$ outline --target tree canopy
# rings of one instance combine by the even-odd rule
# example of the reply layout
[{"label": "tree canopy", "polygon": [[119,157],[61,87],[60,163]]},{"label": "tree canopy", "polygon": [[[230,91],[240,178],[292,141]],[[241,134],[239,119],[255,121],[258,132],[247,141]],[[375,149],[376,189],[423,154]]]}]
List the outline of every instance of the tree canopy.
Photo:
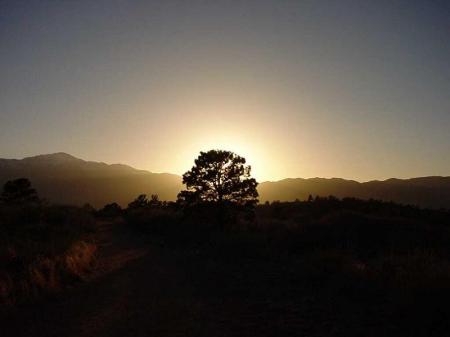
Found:
[{"label": "tree canopy", "polygon": [[31,183],[28,179],[24,178],[14,179],[16,180],[7,181],[4,185],[2,193],[0,197],[0,201],[7,204],[15,204],[32,203],[39,202],[39,198],[36,190],[32,188]]},{"label": "tree canopy", "polygon": [[146,194],[141,194],[134,200],[130,203],[128,204],[128,208],[131,209],[145,208],[154,207],[158,207],[162,205],[162,203],[159,199],[159,196],[156,194],[152,194],[149,200]]},{"label": "tree canopy", "polygon": [[178,200],[187,203],[210,202],[228,202],[243,205],[255,205],[258,201],[257,183],[255,179],[250,177],[251,167],[246,165],[246,159],[230,151],[218,150],[211,150],[206,152],[201,152],[191,170],[187,171],[183,176],[183,183],[186,185],[187,189],[179,193]]}]

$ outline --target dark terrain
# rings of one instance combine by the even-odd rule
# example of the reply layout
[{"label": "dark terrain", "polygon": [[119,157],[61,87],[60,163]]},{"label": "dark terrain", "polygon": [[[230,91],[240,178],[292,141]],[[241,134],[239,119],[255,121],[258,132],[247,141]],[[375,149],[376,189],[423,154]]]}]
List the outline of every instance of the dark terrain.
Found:
[{"label": "dark terrain", "polygon": [[[171,250],[154,243],[149,245],[139,238],[124,231],[120,223],[101,225],[102,247],[98,269],[89,282],[64,294],[19,307],[2,322],[2,336],[191,336],[251,336],[300,335],[308,336],[339,335],[340,328],[342,335],[353,335],[365,332],[366,336],[379,336],[385,328],[377,326],[377,318],[373,316],[373,322],[361,322],[351,327],[362,313],[354,311],[355,317],[344,317],[335,298],[330,298],[328,303],[318,303],[315,293],[294,283],[302,280],[287,279],[285,267],[272,262],[268,265],[262,261],[230,261],[225,265],[216,265],[219,261],[203,256],[196,250]],[[373,332],[367,331],[369,324]]]},{"label": "dark terrain", "polygon": [[[213,259],[200,255],[198,250],[174,250],[165,248],[159,244],[148,242],[124,230],[122,223],[101,223],[100,228],[101,250],[98,269],[88,283],[63,294],[22,306],[5,316],[2,325],[2,336],[195,336],[233,336],[272,335],[277,332],[287,335],[309,333],[316,331],[327,331],[331,322],[323,322],[317,327],[310,319],[316,314],[310,294],[304,290],[301,298],[294,297],[281,274],[282,270],[272,268],[268,274],[262,264],[245,265],[251,261],[230,265],[218,266]],[[258,277],[254,280],[248,279],[248,273]]]},{"label": "dark terrain", "polygon": [[197,214],[195,225],[187,219],[182,220],[172,206],[162,204],[142,209],[129,210],[124,219],[97,220],[96,242],[99,248],[98,265],[85,282],[70,289],[10,308],[3,312],[2,336],[303,336],[445,336],[450,330],[450,250],[448,246],[450,232],[448,212],[430,211],[386,203],[324,198],[309,202],[285,203],[257,206],[256,223],[244,223],[221,230],[214,229]]}]

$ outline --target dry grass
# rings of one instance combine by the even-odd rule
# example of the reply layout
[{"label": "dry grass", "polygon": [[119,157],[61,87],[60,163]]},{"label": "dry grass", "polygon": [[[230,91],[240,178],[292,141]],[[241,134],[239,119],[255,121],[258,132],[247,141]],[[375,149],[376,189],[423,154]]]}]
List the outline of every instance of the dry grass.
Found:
[{"label": "dry grass", "polygon": [[96,244],[80,241],[71,246],[66,253],[53,257],[38,257],[32,262],[21,270],[15,272],[11,271],[7,272],[3,271],[0,275],[0,303],[13,304],[26,299],[33,298],[43,293],[54,292],[58,291],[67,285],[84,278],[87,273],[91,270],[95,262]]},{"label": "dry grass", "polygon": [[82,279],[92,267],[95,261],[96,246],[90,238],[95,226],[93,217],[81,208],[58,206],[21,207],[1,206],[0,214],[0,304],[13,304],[35,297],[40,294],[58,291],[68,285]]}]

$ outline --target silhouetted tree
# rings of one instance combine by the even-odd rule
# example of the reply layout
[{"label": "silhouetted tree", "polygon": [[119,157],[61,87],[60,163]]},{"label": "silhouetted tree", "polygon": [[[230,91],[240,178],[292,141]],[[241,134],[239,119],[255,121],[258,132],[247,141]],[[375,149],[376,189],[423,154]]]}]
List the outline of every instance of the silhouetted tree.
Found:
[{"label": "silhouetted tree", "polygon": [[186,184],[187,189],[178,193],[178,204],[184,206],[185,215],[191,217],[197,221],[200,219],[211,219],[205,221],[211,224],[217,221],[221,229],[224,229],[225,224],[237,224],[238,220],[254,221],[254,208],[258,201],[257,183],[256,180],[250,177],[251,167],[246,165],[246,159],[229,151],[217,150],[211,150],[207,152],[201,152],[191,170],[187,171],[183,176],[183,183]]},{"label": "silhouetted tree", "polygon": [[90,214],[94,214],[96,213],[96,209],[89,203],[85,203],[82,207],[83,210]]},{"label": "silhouetted tree", "polygon": [[186,184],[187,190],[180,192],[178,196],[179,201],[187,203],[206,202],[214,202],[219,203],[226,202],[241,205],[255,205],[258,201],[257,183],[255,179],[250,178],[251,166],[245,165],[246,160],[230,151],[216,150],[211,150],[207,152],[200,152],[199,156],[195,161],[195,166],[183,175],[183,183]]},{"label": "silhouetted tree", "polygon": [[144,208],[149,207],[150,203],[149,199],[148,199],[146,194],[141,194],[134,200],[130,203],[129,202],[128,207],[129,209]]},{"label": "silhouetted tree", "polygon": [[2,203],[9,204],[14,204],[35,203],[39,202],[39,198],[36,190],[31,187],[31,183],[28,179],[24,178],[14,179],[5,183],[0,199]]},{"label": "silhouetted tree", "polygon": [[150,207],[159,207],[163,205],[163,202],[159,200],[159,196],[156,194],[152,194],[149,201],[148,199],[148,202]]},{"label": "silhouetted tree", "polygon": [[157,194],[152,194],[149,199],[146,194],[140,194],[135,200],[128,204],[128,208],[130,209],[145,208],[149,208],[160,207],[164,205],[164,202],[162,202]]},{"label": "silhouetted tree", "polygon": [[97,213],[101,216],[108,217],[116,217],[121,215],[122,213],[122,209],[120,205],[114,202],[114,203],[107,204]]}]

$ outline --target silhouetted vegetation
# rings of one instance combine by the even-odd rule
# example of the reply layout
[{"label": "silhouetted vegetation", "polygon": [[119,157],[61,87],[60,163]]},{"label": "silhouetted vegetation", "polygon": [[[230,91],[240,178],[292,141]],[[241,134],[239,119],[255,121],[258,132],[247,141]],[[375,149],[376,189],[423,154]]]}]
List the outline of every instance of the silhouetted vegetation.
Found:
[{"label": "silhouetted vegetation", "polygon": [[190,204],[205,202],[215,202],[219,203],[225,201],[232,203],[244,205],[255,205],[258,201],[257,184],[256,180],[250,177],[251,167],[245,165],[246,159],[229,151],[215,150],[211,150],[207,152],[200,152],[199,156],[195,161],[195,165],[183,175],[183,184],[186,184],[187,190],[182,191],[178,196],[179,202]]},{"label": "silhouetted vegetation", "polygon": [[152,195],[149,200],[145,194],[140,194],[135,200],[130,203],[124,213],[126,221],[132,226],[143,232],[161,234],[172,228],[176,227],[179,223],[180,215],[179,207],[173,202],[162,202],[157,195]]},{"label": "silhouetted vegetation", "polygon": [[29,180],[25,178],[14,179],[5,183],[0,199],[1,204],[14,205],[20,205],[34,203],[38,203],[39,199],[38,195],[35,189],[32,188]]},{"label": "silhouetted vegetation", "polygon": [[113,218],[118,217],[122,215],[122,209],[120,205],[114,202],[114,203],[107,204],[101,209],[96,212],[96,215],[100,217],[109,218]]},{"label": "silhouetted vegetation", "polygon": [[221,228],[229,224],[235,223],[239,217],[244,217],[249,220],[253,219],[254,208],[258,201],[257,183],[256,180],[250,177],[251,171],[251,167],[245,164],[247,160],[229,151],[215,150],[211,150],[207,152],[201,152],[191,170],[187,171],[183,176],[183,184],[185,184],[187,189],[179,193],[177,203],[183,208],[185,219],[189,218],[195,222],[201,222],[197,225],[208,223],[206,224],[213,225],[217,222]]},{"label": "silhouetted vegetation", "polygon": [[[190,268],[197,282],[212,285],[198,290],[200,294],[229,300],[235,296],[244,296],[247,302],[257,304],[263,299],[267,305],[278,307],[279,315],[291,315],[292,305],[303,315],[310,317],[307,323],[310,335],[443,336],[450,330],[450,229],[450,215],[448,211],[429,210],[374,200],[365,201],[351,198],[341,199],[333,197],[311,197],[306,201],[265,203],[256,207],[256,218],[250,222],[236,217],[225,231],[218,231],[215,225],[207,226],[208,222],[215,223],[218,215],[208,202],[199,204],[204,209],[197,218],[186,215],[186,210],[176,204],[162,204],[157,207],[142,208],[140,213],[127,213],[127,222],[151,234],[156,241],[169,249],[183,251],[183,267]],[[296,334],[295,325],[286,324],[283,331],[288,334]],[[269,315],[266,319],[276,319]]]},{"label": "silhouetted vegetation", "polygon": [[19,179],[5,183],[0,204],[0,303],[13,303],[19,300],[33,296],[44,291],[54,291],[66,284],[78,279],[90,268],[94,258],[95,246],[88,237],[94,230],[94,223],[93,216],[86,209],[69,206],[61,206],[47,205],[40,201],[35,190],[31,188],[31,183],[26,179]]}]

